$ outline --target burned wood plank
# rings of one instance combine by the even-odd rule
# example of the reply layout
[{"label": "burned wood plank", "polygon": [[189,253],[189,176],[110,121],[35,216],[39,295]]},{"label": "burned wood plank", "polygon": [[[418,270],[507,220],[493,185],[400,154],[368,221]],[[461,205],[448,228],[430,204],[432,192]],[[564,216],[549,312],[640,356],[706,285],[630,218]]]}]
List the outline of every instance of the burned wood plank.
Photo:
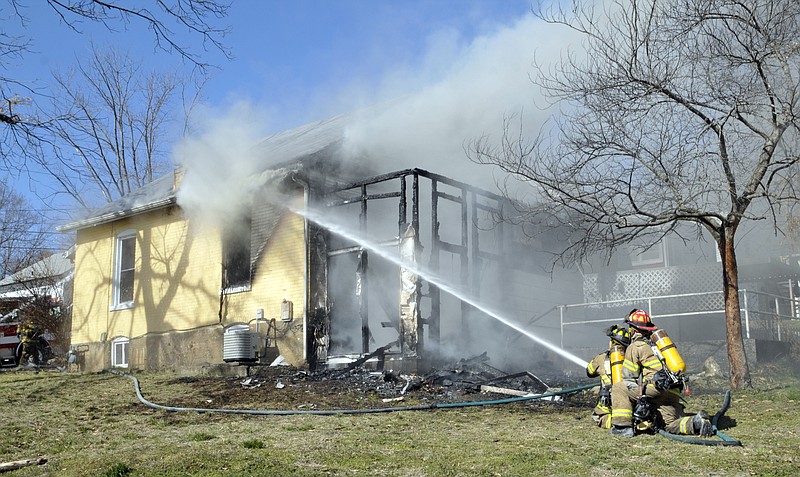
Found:
[{"label": "burned wood plank", "polygon": [[488,392],[507,395],[516,396],[526,396],[532,393],[526,391],[522,391],[514,389],[504,388],[494,386],[486,385],[480,385],[480,392]]},{"label": "burned wood plank", "polygon": [[387,350],[394,346],[398,344],[398,341],[396,340],[358,359],[349,364],[341,371],[332,375],[333,380],[334,379],[341,376],[362,365],[367,361],[372,358],[376,356],[380,356],[384,355]]}]

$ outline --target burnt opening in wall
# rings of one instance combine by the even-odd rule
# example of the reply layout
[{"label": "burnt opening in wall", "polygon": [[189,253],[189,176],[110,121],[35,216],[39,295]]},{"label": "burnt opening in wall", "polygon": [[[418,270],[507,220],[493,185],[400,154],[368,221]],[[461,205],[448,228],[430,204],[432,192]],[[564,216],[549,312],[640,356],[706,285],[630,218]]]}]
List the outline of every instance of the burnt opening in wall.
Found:
[{"label": "burnt opening in wall", "polygon": [[226,227],[223,233],[223,289],[227,289],[250,286],[251,278],[252,248],[251,244],[252,232],[252,219],[249,215],[230,222]]},{"label": "burnt opening in wall", "polygon": [[330,355],[356,355],[368,353],[398,339],[398,321],[400,274],[397,266],[373,253],[359,249],[351,252],[335,254],[329,257],[329,295],[335,298],[331,306],[330,319]]}]

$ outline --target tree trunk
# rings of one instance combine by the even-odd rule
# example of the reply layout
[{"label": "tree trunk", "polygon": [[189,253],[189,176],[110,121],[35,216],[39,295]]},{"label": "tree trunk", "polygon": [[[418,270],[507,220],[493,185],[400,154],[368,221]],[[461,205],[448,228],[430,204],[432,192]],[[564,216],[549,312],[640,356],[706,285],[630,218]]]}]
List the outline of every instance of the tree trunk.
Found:
[{"label": "tree trunk", "polygon": [[736,228],[726,228],[721,238],[719,246],[722,261],[723,283],[723,294],[725,306],[726,340],[730,374],[730,384],[733,389],[740,389],[746,387],[751,387],[751,381],[747,359],[745,354],[741,320],[741,311],[739,299],[738,272],[738,266],[734,248],[733,232]]}]

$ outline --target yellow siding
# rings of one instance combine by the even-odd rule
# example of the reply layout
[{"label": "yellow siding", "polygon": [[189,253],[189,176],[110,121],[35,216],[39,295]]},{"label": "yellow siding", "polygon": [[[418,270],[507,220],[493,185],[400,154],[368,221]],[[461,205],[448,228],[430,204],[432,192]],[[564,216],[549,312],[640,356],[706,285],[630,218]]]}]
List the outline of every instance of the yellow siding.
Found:
[{"label": "yellow siding", "polygon": [[[162,336],[209,327],[221,329],[233,323],[250,322],[256,318],[256,310],[263,309],[265,319],[275,318],[279,337],[277,350],[293,364],[303,365],[303,348],[305,285],[305,243],[303,218],[294,214],[284,214],[261,254],[250,291],[226,295],[223,305],[223,322],[219,322],[222,249],[219,230],[208,227],[194,229],[177,207],[142,214],[107,224],[79,230],[77,236],[72,339],[72,345],[96,343],[122,336],[133,339],[159,336],[160,349],[129,349],[130,366],[180,367],[182,363],[154,362],[154,355],[166,360]],[[137,234],[133,308],[124,310],[111,310],[115,236],[121,232],[134,228]],[[280,320],[281,301],[285,299],[294,303],[293,321],[285,323]],[[110,367],[110,349],[107,345],[104,350],[108,357],[93,357],[92,361],[99,361]],[[219,356],[206,357],[221,364],[222,339],[210,347],[219,349]],[[263,336],[267,326],[265,322],[259,322],[259,330]]]},{"label": "yellow siding", "polygon": [[[137,337],[144,334],[186,329],[217,322],[219,279],[221,267],[219,234],[214,231],[192,231],[177,209],[170,208],[78,231],[74,296],[73,343],[99,341],[103,332],[109,340],[117,336]],[[134,306],[129,309],[112,311],[112,277],[114,265],[114,245],[117,234],[130,229],[137,230],[134,290]]]},{"label": "yellow siding", "polygon": [[[304,359],[303,337],[305,289],[305,269],[304,222],[303,218],[294,214],[287,214],[282,217],[259,259],[256,273],[252,283],[251,291],[233,294],[228,297],[226,320],[230,322],[248,322],[255,319],[258,308],[262,309],[266,321],[274,319],[279,342],[280,353],[292,364],[301,364]],[[281,304],[284,299],[292,302],[294,307],[293,320],[289,322],[281,322]],[[260,332],[264,332],[267,325],[262,322],[259,326]]]}]

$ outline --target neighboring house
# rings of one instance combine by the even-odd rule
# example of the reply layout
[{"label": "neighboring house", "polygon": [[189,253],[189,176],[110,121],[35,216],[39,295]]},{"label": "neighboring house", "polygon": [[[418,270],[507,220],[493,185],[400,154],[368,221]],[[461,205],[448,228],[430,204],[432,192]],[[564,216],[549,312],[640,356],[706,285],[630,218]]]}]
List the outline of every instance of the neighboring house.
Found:
[{"label": "neighboring house", "polygon": [[77,233],[71,343],[74,349],[81,349],[80,368],[88,372],[114,367],[195,370],[227,363],[268,364],[278,356],[290,364],[305,367],[347,362],[377,354],[404,370],[431,365],[442,359],[489,351],[495,363],[511,364],[537,354],[536,347],[524,342],[509,350],[509,337],[516,334],[503,320],[524,322],[561,303],[575,302],[581,283],[573,274],[559,274],[557,287],[543,264],[542,246],[501,221],[506,206],[498,195],[418,168],[392,172],[370,171],[340,148],[347,119],[340,117],[277,134],[260,143],[253,152],[274,159],[266,170],[273,179],[252,195],[252,206],[225,226],[212,226],[191,219],[175,200],[182,181],[182,171],[162,177],[88,216],[59,228]]},{"label": "neighboring house", "polygon": [[68,294],[73,275],[73,265],[74,247],[69,250],[52,254],[37,262],[7,277],[0,280],[0,321],[9,321],[15,319],[20,307],[34,297],[47,297],[56,301],[63,301],[66,289]]},{"label": "neighboring house", "polygon": [[[632,308],[646,308],[653,316],[654,322],[668,330],[675,342],[716,343],[717,355],[724,356],[726,330],[724,319],[724,299],[722,293],[722,268],[715,242],[711,239],[688,241],[673,235],[645,251],[633,248],[626,249],[614,255],[610,261],[596,264],[591,273],[584,273],[584,301],[561,308],[565,345],[573,347],[589,346],[602,327],[621,320]],[[800,264],[787,238],[777,235],[768,223],[755,221],[744,224],[737,234],[737,253],[743,336],[752,354],[758,349],[758,359],[767,359],[784,351],[786,346],[775,344],[800,339],[796,334],[799,302]]]}]

